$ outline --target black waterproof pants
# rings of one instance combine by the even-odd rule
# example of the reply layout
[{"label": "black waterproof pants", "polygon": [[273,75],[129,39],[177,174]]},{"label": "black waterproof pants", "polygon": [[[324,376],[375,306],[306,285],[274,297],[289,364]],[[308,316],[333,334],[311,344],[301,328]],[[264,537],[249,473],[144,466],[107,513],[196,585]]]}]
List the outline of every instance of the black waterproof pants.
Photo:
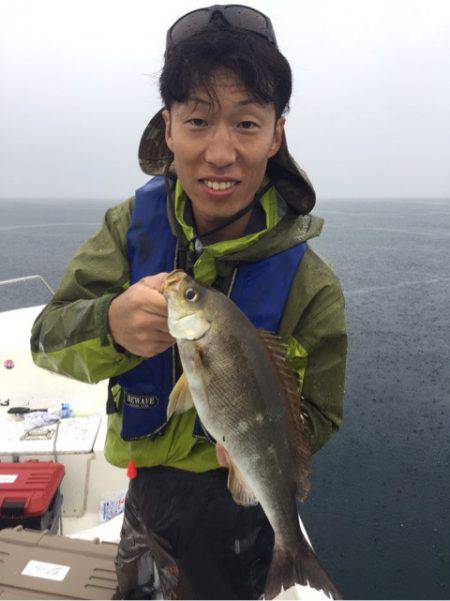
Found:
[{"label": "black waterproof pants", "polygon": [[124,520],[116,562],[119,587],[116,598],[135,599],[152,599],[153,569],[153,558],[157,567],[164,599],[257,599],[263,594],[266,577],[272,555],[274,534],[261,506],[241,507],[233,501],[227,487],[227,470],[219,469],[200,474],[164,467],[138,468],[138,475],[130,483],[126,499]]}]

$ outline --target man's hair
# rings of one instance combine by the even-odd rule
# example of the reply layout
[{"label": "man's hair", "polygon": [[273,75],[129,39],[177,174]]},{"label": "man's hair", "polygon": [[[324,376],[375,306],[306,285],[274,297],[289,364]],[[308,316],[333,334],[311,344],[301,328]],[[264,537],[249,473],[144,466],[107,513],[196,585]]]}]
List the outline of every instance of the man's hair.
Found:
[{"label": "man's hair", "polygon": [[159,80],[160,94],[166,108],[170,110],[173,102],[186,102],[195,89],[205,89],[210,101],[216,103],[217,99],[213,85],[213,77],[218,70],[225,69],[231,71],[245,87],[251,99],[261,104],[274,103],[276,120],[289,110],[289,102],[292,91],[292,73],[289,63],[279,50],[258,34],[240,29],[211,23],[208,27],[176,45],[167,56]]}]

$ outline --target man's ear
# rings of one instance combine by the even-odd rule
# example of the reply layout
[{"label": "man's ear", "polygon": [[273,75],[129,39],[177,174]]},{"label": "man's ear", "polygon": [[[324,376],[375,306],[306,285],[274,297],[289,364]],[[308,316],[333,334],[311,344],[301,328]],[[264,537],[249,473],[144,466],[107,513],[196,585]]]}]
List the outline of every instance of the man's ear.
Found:
[{"label": "man's ear", "polygon": [[268,159],[275,155],[278,151],[281,145],[285,122],[286,121],[285,117],[280,117],[276,124],[272,142],[269,150]]},{"label": "man's ear", "polygon": [[165,109],[162,112],[162,116],[164,120],[165,124],[165,140],[167,145],[169,149],[173,152],[173,141],[171,133],[171,116],[169,110]]}]

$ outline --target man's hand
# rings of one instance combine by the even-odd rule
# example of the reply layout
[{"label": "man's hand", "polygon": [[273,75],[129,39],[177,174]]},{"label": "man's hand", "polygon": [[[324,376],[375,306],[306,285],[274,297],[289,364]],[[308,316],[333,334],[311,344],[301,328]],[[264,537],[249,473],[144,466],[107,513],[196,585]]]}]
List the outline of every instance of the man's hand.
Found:
[{"label": "man's hand", "polygon": [[167,317],[168,313],[166,300],[160,291],[161,287],[167,276],[166,271],[156,275],[144,277],[138,282],[130,287],[111,302],[108,313],[109,327],[114,341],[130,352],[136,355],[149,358],[164,351],[175,343],[175,339],[170,334],[168,330]]}]

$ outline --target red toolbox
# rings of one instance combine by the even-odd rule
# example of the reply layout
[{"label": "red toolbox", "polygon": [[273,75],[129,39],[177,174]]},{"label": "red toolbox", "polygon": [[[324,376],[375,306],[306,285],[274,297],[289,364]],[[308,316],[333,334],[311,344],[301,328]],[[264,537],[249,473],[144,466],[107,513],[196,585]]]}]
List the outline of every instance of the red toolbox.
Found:
[{"label": "red toolbox", "polygon": [[26,528],[41,530],[46,529],[55,534],[58,529],[58,520],[61,512],[62,502],[62,495],[60,491],[60,486],[64,473],[64,465],[52,461],[46,462],[42,461],[27,461],[19,463],[0,462],[0,529],[21,525]]}]

